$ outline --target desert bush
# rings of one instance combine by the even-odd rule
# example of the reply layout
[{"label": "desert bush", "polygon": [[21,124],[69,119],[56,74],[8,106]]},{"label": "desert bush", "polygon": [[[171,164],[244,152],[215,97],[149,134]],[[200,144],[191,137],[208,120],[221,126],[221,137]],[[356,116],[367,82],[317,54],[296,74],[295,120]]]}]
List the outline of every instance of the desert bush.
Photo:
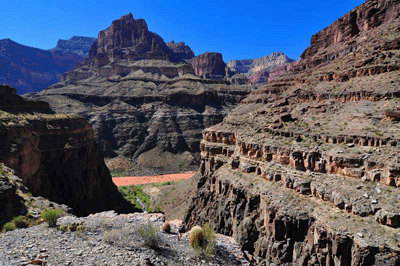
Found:
[{"label": "desert bush", "polygon": [[3,225],[3,230],[6,232],[15,230],[15,226],[13,222],[9,222]]},{"label": "desert bush", "polygon": [[158,248],[160,240],[160,239],[157,228],[150,222],[149,222],[145,225],[140,226],[137,230],[137,232],[139,235],[143,240],[146,246],[147,246],[154,249]]},{"label": "desert bush", "polygon": [[79,222],[81,223],[73,223],[66,225],[61,225],[57,227],[58,230],[63,231],[69,231],[73,232],[77,231],[81,232],[88,231],[88,227],[87,229],[86,226],[83,225],[83,222]]},{"label": "desert bush", "polygon": [[26,220],[26,217],[25,217],[21,215],[20,216],[14,217],[12,221],[14,224],[16,228],[27,228],[28,226],[28,224]]},{"label": "desert bush", "polygon": [[204,231],[202,228],[197,228],[199,229],[194,229],[190,234],[189,238],[190,244],[196,251],[200,251],[206,244],[205,232]]},{"label": "desert bush", "polygon": [[189,237],[190,243],[194,250],[202,254],[209,255],[214,255],[215,253],[215,235],[214,231],[208,223],[202,228],[199,228],[201,227],[195,229],[191,232]]},{"label": "desert bush", "polygon": [[171,231],[171,226],[167,220],[163,225],[162,228],[163,231],[167,233],[170,233]]},{"label": "desert bush", "polygon": [[103,240],[109,244],[118,245],[116,246],[124,247],[129,246],[129,242],[128,237],[129,233],[127,230],[123,229],[111,229],[113,230],[105,231],[103,236]]},{"label": "desert bush", "polygon": [[62,211],[62,210],[51,209],[47,209],[42,212],[41,217],[43,220],[43,221],[47,222],[50,227],[54,227],[56,224],[57,220],[59,217]]}]

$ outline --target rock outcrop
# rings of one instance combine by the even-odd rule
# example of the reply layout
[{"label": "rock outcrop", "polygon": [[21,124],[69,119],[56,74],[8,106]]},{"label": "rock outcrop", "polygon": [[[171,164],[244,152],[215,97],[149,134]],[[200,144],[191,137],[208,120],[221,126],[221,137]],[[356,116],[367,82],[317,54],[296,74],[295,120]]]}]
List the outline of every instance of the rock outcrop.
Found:
[{"label": "rock outcrop", "polygon": [[64,40],[60,39],[57,42],[57,46],[49,50],[53,52],[53,53],[57,51],[62,53],[64,54],[70,52],[84,57],[88,56],[91,45],[96,41],[96,38],[90,37],[74,36],[68,40]]},{"label": "rock outcrop", "polygon": [[58,82],[60,79],[62,74],[75,68],[76,64],[80,62],[84,59],[84,56],[70,51],[61,51],[57,49],[50,51],[30,47],[19,44],[9,39],[5,39],[0,41],[0,84],[7,84],[18,89],[17,90],[18,94],[20,94],[39,91]]},{"label": "rock outcrop", "polygon": [[191,48],[188,46],[183,42],[176,43],[173,41],[170,42],[165,44],[172,50],[173,53],[171,59],[171,61],[176,62],[180,62],[186,60],[192,59],[195,55]]},{"label": "rock outcrop", "polygon": [[65,215],[72,212],[72,209],[63,204],[58,204],[42,197],[37,197],[32,195],[19,177],[15,175],[15,171],[7,167],[2,163],[0,163],[0,229],[6,223],[10,221],[15,217],[22,215],[26,217],[26,221],[30,220],[32,223],[40,221],[40,216],[43,210],[51,208],[61,210],[63,215]]},{"label": "rock outcrop", "polygon": [[190,60],[190,63],[193,67],[195,75],[200,77],[204,79],[210,79],[223,80],[226,74],[226,65],[222,58],[222,54],[218,53],[210,53],[208,52],[201,55],[195,57]]},{"label": "rock outcrop", "polygon": [[[96,145],[92,128],[84,119],[76,116],[54,114],[47,103],[28,101],[15,94],[15,90],[5,86],[0,86],[1,97],[8,100],[0,103],[0,162],[13,169],[33,195],[41,196],[58,203],[67,204],[77,214],[82,215],[102,210],[123,208],[127,206],[112,181],[110,174]],[[30,108],[38,104],[40,108]]]},{"label": "rock outcrop", "polygon": [[[28,96],[33,99],[47,101],[57,113],[70,113],[82,115],[93,125],[96,137],[106,156],[112,157],[118,154],[135,160],[139,164],[153,164],[154,168],[170,171],[192,170],[198,167],[199,159],[201,132],[204,128],[220,122],[226,114],[252,90],[251,86],[230,85],[227,81],[214,79],[217,75],[225,76],[225,65],[220,54],[208,54],[191,59],[190,62],[199,62],[195,68],[184,60],[192,57],[193,53],[190,48],[182,43],[173,43],[165,44],[161,37],[149,31],[144,20],[140,19],[136,20],[129,14],[113,22],[109,28],[99,33],[98,40],[92,45],[89,57],[74,70],[63,75],[63,81],[38,94]],[[196,71],[209,79],[203,79],[196,76]],[[203,61],[198,58],[208,59]]]},{"label": "rock outcrop", "polygon": [[287,73],[253,92],[219,124],[203,131],[201,146],[202,163],[201,170],[203,177],[198,185],[199,189],[185,219],[187,226],[208,222],[218,231],[232,236],[247,250],[253,253],[259,265],[271,263],[286,265],[398,265],[400,261],[400,206],[399,201],[400,169],[398,109],[400,48],[398,44],[400,21],[400,2],[388,0],[369,0],[313,37],[311,47],[304,52],[300,61]]},{"label": "rock outcrop", "polygon": [[291,69],[291,65],[295,63],[295,60],[291,59],[281,52],[275,52],[270,55],[255,59],[237,60],[232,60],[227,63],[227,67],[233,72],[241,73],[248,78],[248,82],[255,85],[262,84],[273,80],[274,78],[282,75]]}]

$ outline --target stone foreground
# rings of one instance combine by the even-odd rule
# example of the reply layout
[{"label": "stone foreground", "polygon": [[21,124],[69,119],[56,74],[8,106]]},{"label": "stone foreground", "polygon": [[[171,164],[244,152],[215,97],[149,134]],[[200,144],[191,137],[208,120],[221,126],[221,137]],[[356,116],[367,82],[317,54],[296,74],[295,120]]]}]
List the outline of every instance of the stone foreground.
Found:
[{"label": "stone foreground", "polygon": [[[163,224],[164,216],[160,214],[144,214],[140,213],[123,215],[118,215],[113,212],[104,212],[81,218],[70,216],[63,217],[58,220],[58,225],[83,224],[85,231],[60,231],[54,228],[49,228],[44,224],[26,229],[22,229],[0,234],[0,265],[26,265],[30,264],[43,265],[138,265],[251,265],[244,258],[244,254],[232,238],[218,235],[216,242],[216,257],[199,257],[190,246],[187,234],[182,236],[176,233],[168,234],[160,231],[159,249],[153,250],[145,246],[136,232],[139,226],[150,222],[159,229]],[[173,226],[174,231],[178,229]]]}]

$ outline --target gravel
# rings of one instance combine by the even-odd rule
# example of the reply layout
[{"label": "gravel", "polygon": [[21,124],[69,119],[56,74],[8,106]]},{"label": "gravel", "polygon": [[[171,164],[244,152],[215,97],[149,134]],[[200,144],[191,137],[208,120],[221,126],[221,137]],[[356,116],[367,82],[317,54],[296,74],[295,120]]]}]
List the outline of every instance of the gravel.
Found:
[{"label": "gravel", "polygon": [[50,228],[44,223],[30,228],[17,230],[0,234],[0,265],[97,265],[236,265],[251,265],[237,243],[232,238],[217,234],[216,245],[216,256],[199,255],[191,248],[188,238],[188,234],[179,234],[177,226],[172,228],[173,233],[168,234],[159,230],[158,249],[152,249],[146,246],[137,231],[140,226],[151,222],[158,230],[164,222],[164,214],[147,214],[139,213],[119,215],[112,211],[96,214],[81,218],[73,216],[66,216],[59,219],[57,223],[59,227],[74,224],[81,224],[84,230],[78,231],[62,231],[56,228]]}]

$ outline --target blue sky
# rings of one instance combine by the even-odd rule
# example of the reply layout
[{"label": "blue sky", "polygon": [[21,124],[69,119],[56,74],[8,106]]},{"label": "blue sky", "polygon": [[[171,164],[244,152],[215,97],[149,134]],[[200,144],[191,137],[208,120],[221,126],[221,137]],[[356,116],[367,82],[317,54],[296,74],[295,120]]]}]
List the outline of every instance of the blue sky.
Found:
[{"label": "blue sky", "polygon": [[242,59],[262,57],[275,51],[280,51],[297,60],[302,52],[309,46],[311,36],[327,26],[346,13],[364,2],[364,0],[300,0],[272,1],[265,0],[243,1],[234,0],[226,1],[173,1],[149,0],[145,1],[127,0],[72,0],[66,1],[52,0],[13,0],[11,1],[2,1],[2,10],[0,18],[0,39],[8,38],[25,45],[45,49],[49,49],[55,46],[58,39],[68,39],[74,35],[96,37],[99,31],[108,27],[112,21],[130,12],[135,19],[140,18],[145,19],[150,30],[160,35],[167,42],[172,40],[183,41],[193,49],[196,55],[206,52],[222,52],[225,62],[233,59]]}]

